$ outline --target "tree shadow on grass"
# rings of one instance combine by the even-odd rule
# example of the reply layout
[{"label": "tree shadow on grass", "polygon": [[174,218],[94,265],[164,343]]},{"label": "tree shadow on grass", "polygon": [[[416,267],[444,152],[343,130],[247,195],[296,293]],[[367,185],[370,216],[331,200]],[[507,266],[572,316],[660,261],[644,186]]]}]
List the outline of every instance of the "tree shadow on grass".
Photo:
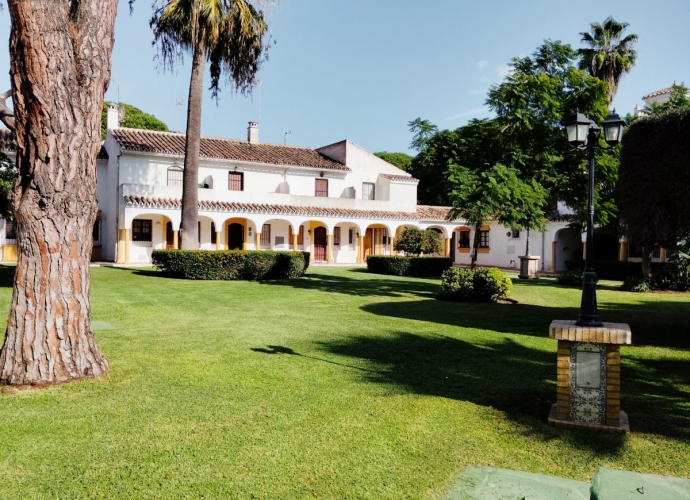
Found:
[{"label": "tree shadow on grass", "polygon": [[391,385],[412,393],[465,401],[496,409],[518,424],[519,432],[545,440],[553,439],[563,432],[569,434],[576,445],[599,454],[612,454],[617,452],[625,441],[620,435],[596,434],[574,431],[556,430],[546,425],[546,418],[556,398],[555,379],[555,354],[529,348],[506,338],[500,343],[473,344],[459,339],[443,336],[422,336],[407,332],[396,332],[387,336],[356,336],[337,341],[316,343],[320,349],[333,355],[365,360],[380,368],[360,374],[367,382]]},{"label": "tree shadow on grass", "polygon": [[16,265],[6,265],[2,264],[4,265],[0,265],[0,288],[9,288],[13,287],[15,271],[16,271]]},{"label": "tree shadow on grass", "polygon": [[388,276],[384,278],[377,274],[376,279],[359,278],[320,273],[312,271],[305,276],[295,279],[262,281],[262,285],[288,287],[305,290],[312,290],[321,292],[336,293],[359,296],[371,296],[400,297],[412,295],[419,297],[434,297],[440,288],[439,284],[422,280],[414,280]]},{"label": "tree shadow on grass", "polygon": [[[360,309],[378,315],[399,318],[418,320],[467,328],[541,337],[548,336],[549,324],[556,319],[576,320],[579,313],[579,304],[568,307],[551,307],[520,303],[515,305],[451,302],[432,300],[408,302],[381,302],[366,304]],[[647,345],[688,350],[690,346],[690,304],[685,302],[663,301],[644,301],[633,303],[599,302],[600,318],[607,322],[617,322],[630,324],[633,345]]]}]

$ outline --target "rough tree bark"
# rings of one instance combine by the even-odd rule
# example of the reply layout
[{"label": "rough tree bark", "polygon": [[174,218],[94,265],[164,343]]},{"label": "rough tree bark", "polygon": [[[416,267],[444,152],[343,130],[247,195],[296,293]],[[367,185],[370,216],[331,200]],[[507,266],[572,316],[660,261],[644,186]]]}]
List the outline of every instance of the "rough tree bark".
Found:
[{"label": "rough tree bark", "polygon": [[74,0],[70,1],[8,0],[11,22],[10,45],[10,71],[15,123],[1,120],[16,133],[18,177],[14,184],[11,199],[17,226],[18,259],[5,341],[0,352],[0,384],[41,386],[100,376],[108,370],[108,362],[97,347],[90,325],[90,259],[92,247],[92,228],[97,212],[96,157],[100,144],[100,120],[104,94],[109,82],[117,0]]},{"label": "rough tree bark", "polygon": [[183,188],[181,214],[181,249],[192,250],[199,248],[198,231],[198,172],[199,164],[203,83],[206,58],[205,49],[198,44],[194,46],[188,105],[183,182]]}]

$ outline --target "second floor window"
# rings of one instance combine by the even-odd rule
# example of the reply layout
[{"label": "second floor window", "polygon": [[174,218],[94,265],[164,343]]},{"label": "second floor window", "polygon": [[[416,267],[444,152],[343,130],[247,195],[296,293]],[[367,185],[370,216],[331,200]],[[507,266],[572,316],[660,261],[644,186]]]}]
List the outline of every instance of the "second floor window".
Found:
[{"label": "second floor window", "polygon": [[337,246],[340,246],[341,242],[340,243],[341,235],[341,228],[339,227],[335,227],[334,229],[333,240],[333,244]]},{"label": "second floor window", "polygon": [[152,238],[152,220],[146,219],[139,219],[132,222],[132,241],[145,242],[151,242]]},{"label": "second floor window", "polygon": [[480,233],[480,237],[479,248],[489,248],[489,231],[487,230],[481,230]]},{"label": "second floor window", "polygon": [[243,176],[243,172],[229,172],[229,178],[228,189],[231,191],[243,191],[244,189]]},{"label": "second floor window", "polygon": [[470,231],[459,231],[459,248],[470,248]]},{"label": "second floor window", "polygon": [[271,229],[270,224],[263,224],[262,229],[260,237],[260,246],[263,247],[270,247],[271,245]]},{"label": "second floor window", "polygon": [[315,186],[315,196],[318,197],[328,197],[328,180],[326,179],[316,179]]},{"label": "second floor window", "polygon": [[182,187],[183,185],[183,168],[176,166],[174,166],[167,169],[167,186]]},{"label": "second floor window", "polygon": [[364,184],[363,182],[362,195],[362,199],[365,200],[374,200],[375,198],[375,184],[373,183],[369,183],[365,182]]}]

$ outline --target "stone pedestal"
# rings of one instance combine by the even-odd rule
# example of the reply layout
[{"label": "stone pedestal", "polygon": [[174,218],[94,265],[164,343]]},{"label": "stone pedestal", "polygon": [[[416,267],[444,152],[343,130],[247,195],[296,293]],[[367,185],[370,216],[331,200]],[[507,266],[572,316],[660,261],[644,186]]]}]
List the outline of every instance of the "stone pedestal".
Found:
[{"label": "stone pedestal", "polygon": [[519,256],[520,262],[520,268],[519,279],[535,279],[539,278],[538,269],[538,265],[540,256]]},{"label": "stone pedestal", "polygon": [[602,327],[577,327],[574,321],[555,320],[550,324],[549,337],[558,340],[557,363],[557,403],[553,405],[547,422],[557,427],[576,427],[602,432],[630,433],[627,414],[620,409],[620,344],[631,344],[631,333],[629,325],[620,323],[604,323]]}]

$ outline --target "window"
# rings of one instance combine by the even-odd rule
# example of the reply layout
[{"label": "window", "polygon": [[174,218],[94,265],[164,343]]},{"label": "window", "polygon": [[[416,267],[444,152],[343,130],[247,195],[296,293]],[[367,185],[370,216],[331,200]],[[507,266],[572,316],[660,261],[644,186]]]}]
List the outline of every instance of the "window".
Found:
[{"label": "window", "polygon": [[315,186],[315,196],[318,197],[328,197],[328,180],[326,179],[316,179]]},{"label": "window", "polygon": [[353,245],[354,237],[354,228],[350,228],[348,232],[348,243],[349,245]]},{"label": "window", "polygon": [[211,222],[211,242],[212,244],[216,244],[217,242],[217,237],[215,223],[213,222]]},{"label": "window", "polygon": [[333,244],[337,246],[340,246],[341,232],[341,228],[339,227],[335,227],[334,230],[333,240]]},{"label": "window", "polygon": [[375,198],[375,185],[374,183],[370,183],[364,182],[363,184],[362,195],[362,199],[365,200],[374,200]]},{"label": "window", "polygon": [[202,222],[198,221],[198,243],[201,243],[201,223]]},{"label": "window", "polygon": [[229,180],[228,189],[231,191],[243,191],[244,189],[243,176],[243,172],[229,172]]},{"label": "window", "polygon": [[16,240],[16,225],[15,221],[12,221],[6,220],[5,225],[5,236],[6,240]]},{"label": "window", "polygon": [[133,221],[132,226],[132,241],[143,242],[151,242],[152,230],[152,220],[148,219],[139,219]]},{"label": "window", "polygon": [[183,168],[177,166],[173,166],[168,168],[167,173],[167,186],[182,187],[183,185]]},{"label": "window", "polygon": [[92,234],[93,236],[93,246],[101,246],[101,219],[97,218],[94,223]]},{"label": "window", "polygon": [[512,230],[511,233],[511,238],[514,239],[520,239],[520,230]]},{"label": "window", "polygon": [[459,231],[459,248],[470,248],[470,231],[468,230],[462,230],[464,231]]},{"label": "window", "polygon": [[480,237],[479,248],[489,248],[489,231],[487,230],[480,230]]},{"label": "window", "polygon": [[260,237],[260,246],[263,247],[270,247],[271,245],[271,229],[270,224],[263,224],[262,229]]},{"label": "window", "polygon": [[304,226],[300,225],[298,233],[298,245],[303,245],[304,243]]}]

